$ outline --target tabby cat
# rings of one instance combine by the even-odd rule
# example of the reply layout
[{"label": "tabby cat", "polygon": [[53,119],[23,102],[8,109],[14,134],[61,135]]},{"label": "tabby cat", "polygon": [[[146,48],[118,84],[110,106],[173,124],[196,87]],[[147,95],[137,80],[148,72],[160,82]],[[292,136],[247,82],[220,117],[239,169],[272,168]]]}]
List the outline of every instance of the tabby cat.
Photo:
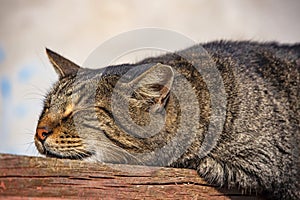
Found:
[{"label": "tabby cat", "polygon": [[146,59],[138,63],[117,65],[99,69],[89,69],[80,67],[67,59],[48,49],[46,51],[51,62],[60,78],[47,95],[44,102],[44,107],[38,122],[35,138],[35,143],[39,152],[49,157],[105,162],[180,167],[196,169],[200,176],[209,182],[224,187],[239,188],[247,192],[266,193],[270,198],[283,199],[300,199],[299,150],[300,135],[299,130],[300,111],[299,104],[300,64],[300,44],[289,45],[272,43],[218,41],[190,47],[184,50]]}]

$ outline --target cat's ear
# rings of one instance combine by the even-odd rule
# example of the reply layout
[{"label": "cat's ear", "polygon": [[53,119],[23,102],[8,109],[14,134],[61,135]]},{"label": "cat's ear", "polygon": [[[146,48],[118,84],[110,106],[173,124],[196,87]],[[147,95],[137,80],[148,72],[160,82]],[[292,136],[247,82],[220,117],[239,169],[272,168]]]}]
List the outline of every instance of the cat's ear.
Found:
[{"label": "cat's ear", "polygon": [[46,52],[50,61],[59,77],[61,79],[67,76],[76,74],[80,68],[79,66],[69,60],[58,54],[47,48],[46,47]]},{"label": "cat's ear", "polygon": [[173,82],[174,77],[174,73],[171,67],[167,65],[164,65],[159,63],[151,67],[133,80],[129,83],[134,89],[136,87],[135,92],[144,98],[153,100],[155,104],[151,106],[151,111],[156,112],[157,112],[161,111],[165,104],[169,96],[170,92]]}]

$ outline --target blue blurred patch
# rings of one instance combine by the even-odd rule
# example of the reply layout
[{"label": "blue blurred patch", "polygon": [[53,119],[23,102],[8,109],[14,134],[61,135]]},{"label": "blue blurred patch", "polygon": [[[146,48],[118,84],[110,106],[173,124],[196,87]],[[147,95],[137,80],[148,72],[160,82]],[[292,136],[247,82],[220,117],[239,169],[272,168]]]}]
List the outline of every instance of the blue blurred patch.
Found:
[{"label": "blue blurred patch", "polygon": [[24,65],[20,71],[19,70],[18,76],[18,80],[22,83],[26,83],[34,76],[35,72],[35,66],[33,65],[25,65],[25,67]]},{"label": "blue blurred patch", "polygon": [[5,54],[4,50],[0,45],[0,63],[2,63],[5,59]]},{"label": "blue blurred patch", "polygon": [[25,117],[28,112],[28,109],[25,105],[21,104],[19,105],[15,108],[15,112],[16,116],[20,118]]},{"label": "blue blurred patch", "polygon": [[3,77],[0,79],[0,83],[1,93],[2,98],[9,98],[11,96],[12,88],[10,80],[6,77]]}]

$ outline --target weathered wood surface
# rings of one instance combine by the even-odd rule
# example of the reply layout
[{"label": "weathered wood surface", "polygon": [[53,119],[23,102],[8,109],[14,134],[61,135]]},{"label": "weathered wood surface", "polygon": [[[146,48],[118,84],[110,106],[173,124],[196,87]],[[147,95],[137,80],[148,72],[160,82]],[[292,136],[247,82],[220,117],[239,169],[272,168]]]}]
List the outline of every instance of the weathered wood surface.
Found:
[{"label": "weathered wood surface", "polygon": [[216,189],[201,179],[194,170],[138,166],[88,163],[87,162],[36,157],[20,156],[5,154],[0,154],[0,199],[32,199],[62,199],[146,199],[262,199],[255,196],[242,196],[237,191]]}]

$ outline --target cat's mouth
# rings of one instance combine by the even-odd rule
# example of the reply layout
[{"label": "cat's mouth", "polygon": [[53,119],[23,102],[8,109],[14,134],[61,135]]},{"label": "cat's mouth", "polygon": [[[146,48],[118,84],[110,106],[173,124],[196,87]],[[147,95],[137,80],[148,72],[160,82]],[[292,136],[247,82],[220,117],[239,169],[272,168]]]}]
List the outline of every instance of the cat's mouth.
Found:
[{"label": "cat's mouth", "polygon": [[78,160],[82,160],[89,157],[93,156],[96,153],[92,151],[82,150],[83,149],[74,151],[69,150],[65,151],[61,151],[53,150],[46,145],[40,142],[36,141],[36,145],[39,152],[47,157],[53,158],[66,159]]},{"label": "cat's mouth", "polygon": [[[49,137],[41,138],[41,134],[36,134],[35,139],[35,144],[39,152],[47,157],[65,159],[82,160],[86,158],[90,157],[95,154],[95,152],[87,150],[80,142],[81,141],[73,142],[69,138],[73,139],[75,138],[74,137],[66,136],[61,136],[59,137],[61,140],[54,139],[54,142],[52,137],[49,142]],[[74,139],[77,139],[79,139],[77,137]],[[60,142],[60,145],[57,144]]]}]

